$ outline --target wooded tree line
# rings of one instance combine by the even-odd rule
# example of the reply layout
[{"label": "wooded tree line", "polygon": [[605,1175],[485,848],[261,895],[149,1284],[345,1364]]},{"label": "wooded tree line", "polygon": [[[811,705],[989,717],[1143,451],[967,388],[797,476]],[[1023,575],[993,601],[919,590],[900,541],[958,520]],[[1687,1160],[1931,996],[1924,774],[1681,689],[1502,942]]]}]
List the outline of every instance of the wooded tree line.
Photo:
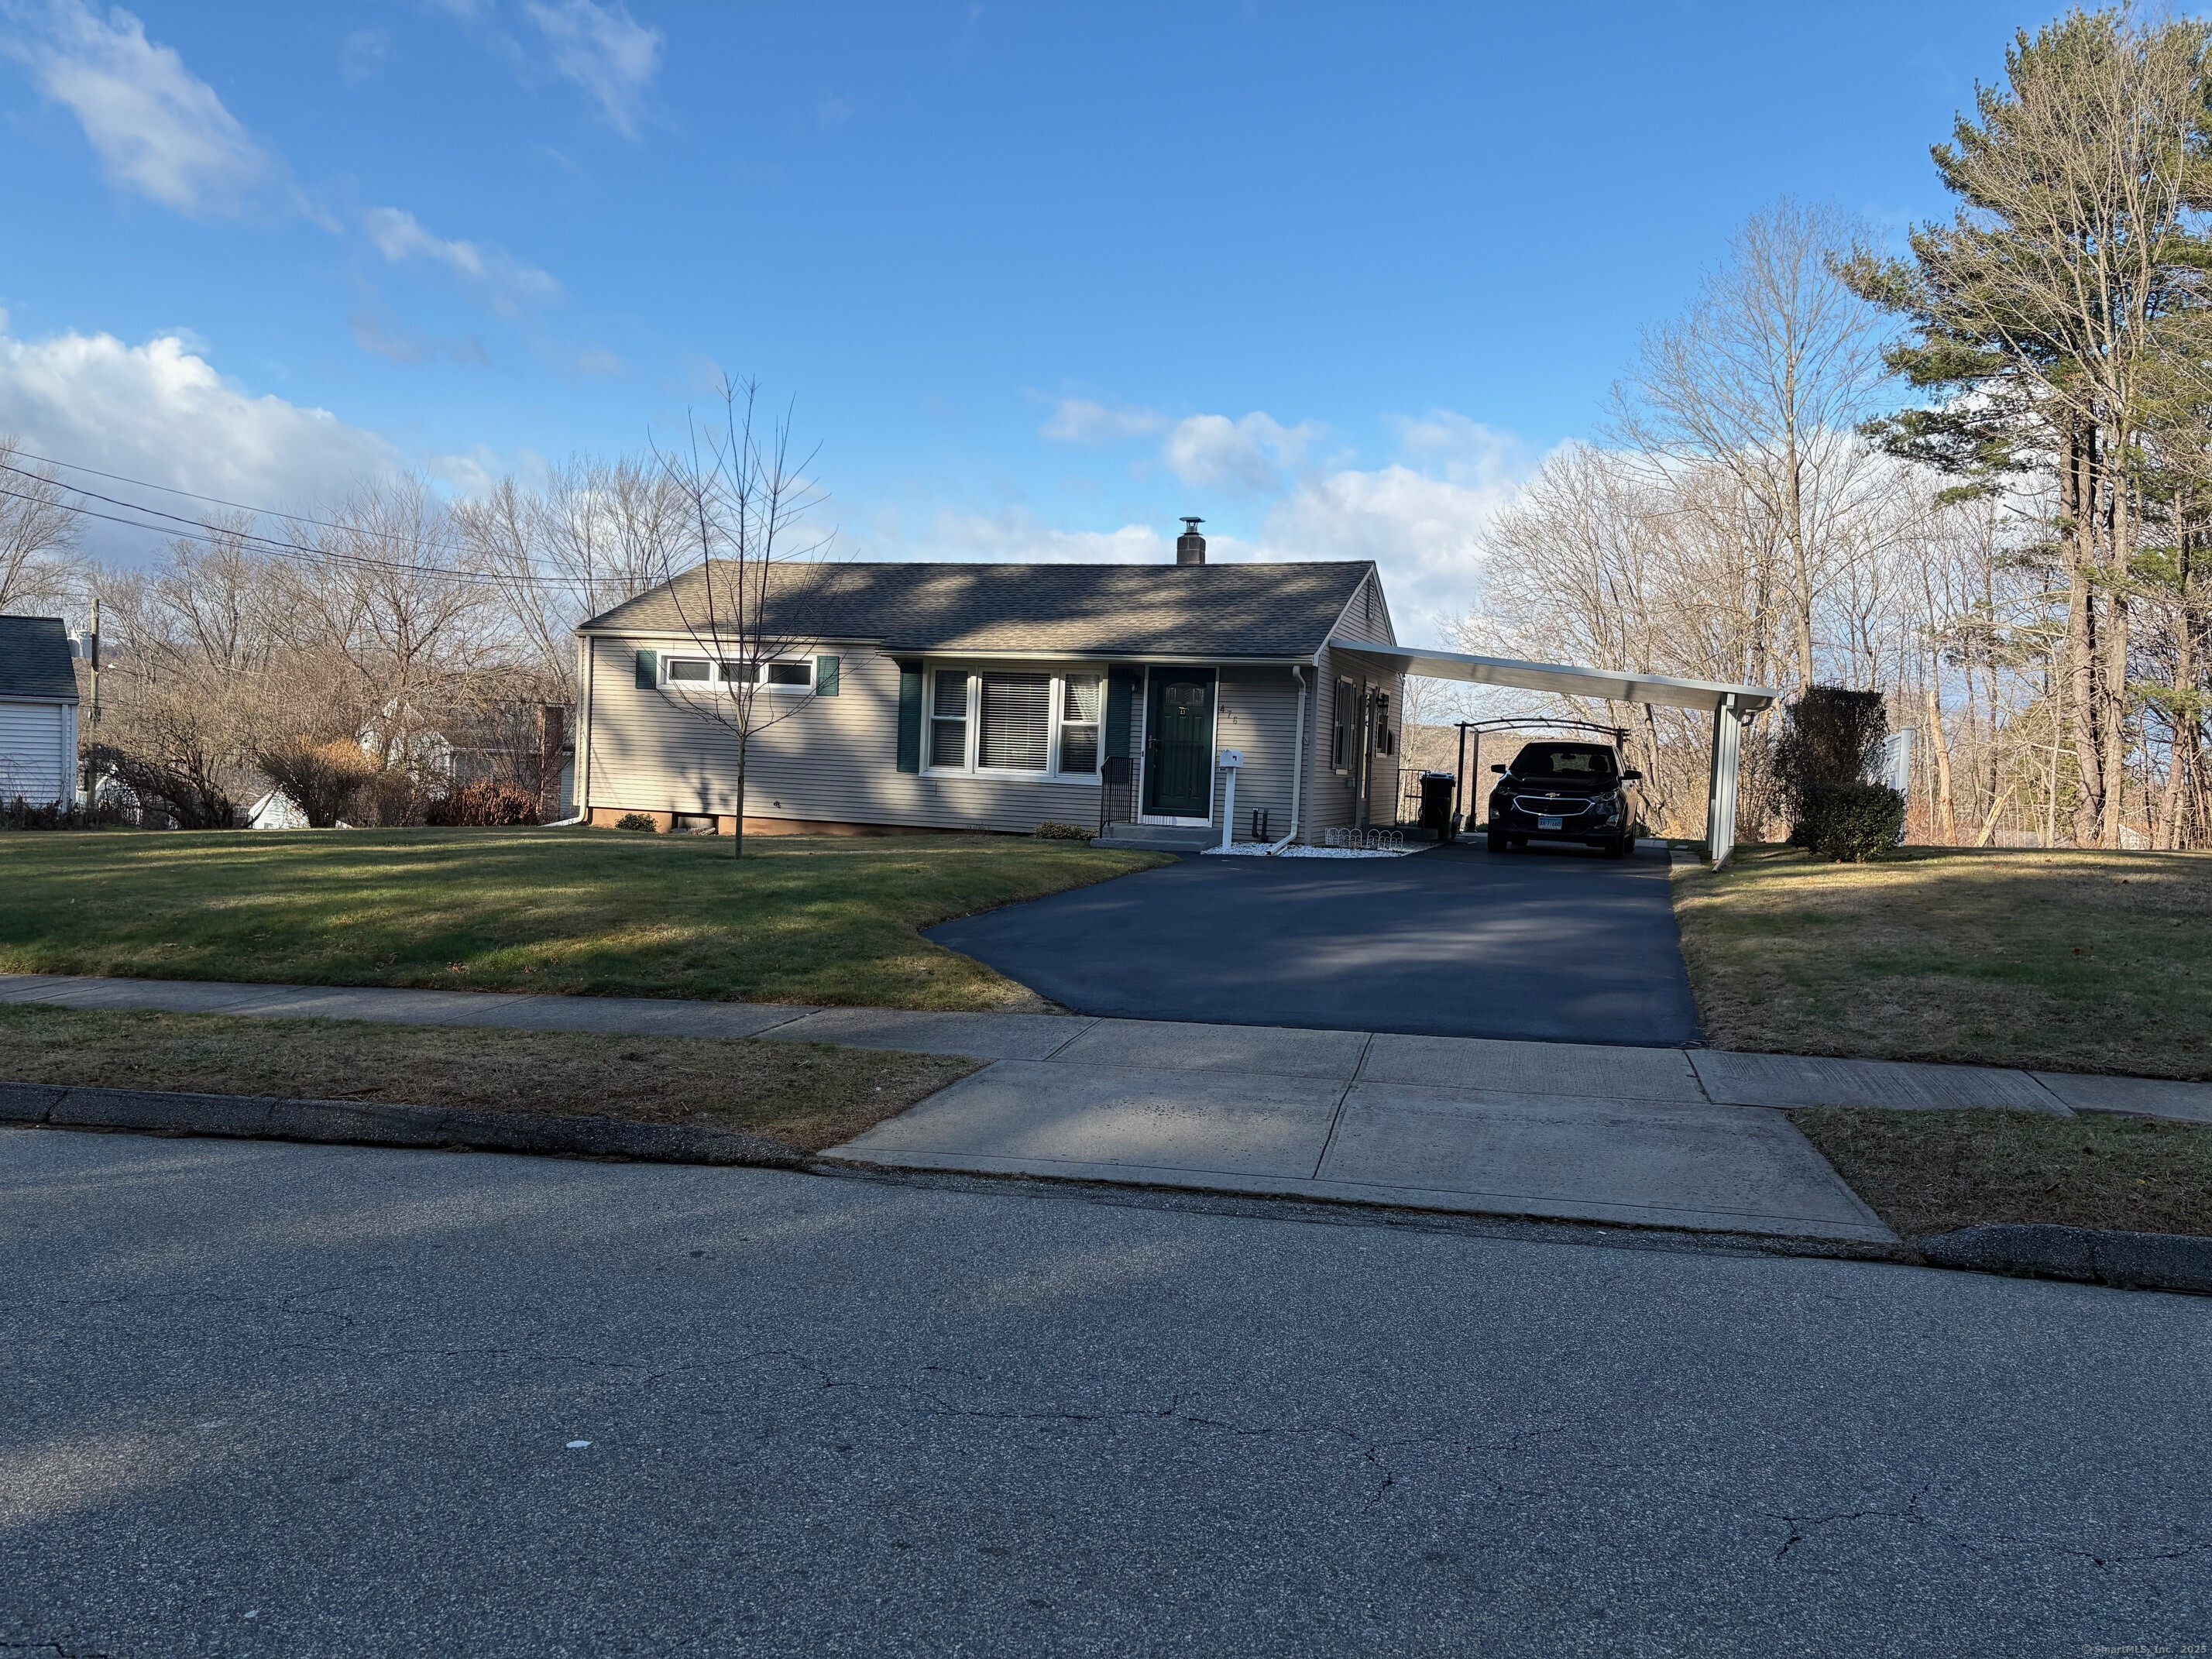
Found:
[{"label": "wooded tree line", "polygon": [[[2012,44],[2002,82],[1984,88],[1933,159],[1959,205],[1952,221],[1917,229],[1903,258],[1875,252],[1868,230],[1834,213],[1786,202],[1747,223],[1681,319],[1651,331],[1617,391],[1601,442],[1559,450],[1488,536],[1485,602],[1458,629],[1467,647],[1797,690],[1822,683],[1887,692],[1894,729],[1915,729],[1911,827],[1917,840],[2203,847],[2212,842],[2203,729],[2212,668],[2207,638],[2207,525],[2212,525],[2212,101],[2206,25],[2118,11],[2077,13]],[[1656,709],[1578,710],[1633,729],[1657,828],[1701,833],[1707,744],[1701,722]],[[1747,744],[1745,826],[1772,822],[1768,728]]]},{"label": "wooded tree line", "polygon": [[[831,541],[803,524],[822,499],[810,478],[812,456],[793,457],[788,419],[756,423],[756,387],[731,382],[719,422],[690,431],[684,447],[611,460],[578,459],[532,485],[510,478],[477,497],[451,501],[415,477],[364,483],[339,500],[297,514],[218,510],[179,526],[149,565],[104,565],[82,556],[80,537],[87,516],[155,520],[143,486],[127,501],[102,495],[0,441],[0,611],[48,607],[88,623],[98,601],[100,667],[96,720],[89,699],[80,726],[89,773],[133,804],[183,828],[226,827],[273,786],[312,823],[513,822],[510,812],[550,807],[558,787],[559,737],[576,702],[577,623],[686,572],[700,572],[699,613],[684,625],[718,670],[708,696],[671,700],[735,738],[740,793],[747,739],[804,702],[785,696],[763,708],[738,666],[787,653],[763,628],[763,594],[775,562],[821,558]],[[526,799],[475,803],[496,817],[453,817],[453,804],[471,787]]]},{"label": "wooded tree line", "polygon": [[226,824],[271,786],[281,787],[316,822],[417,823],[458,785],[477,780],[543,799],[558,780],[545,776],[546,710],[574,708],[576,622],[664,580],[685,548],[686,502],[680,479],[652,460],[574,461],[531,489],[510,481],[477,500],[450,501],[414,477],[363,484],[342,499],[295,515],[216,511],[180,528],[147,564],[102,564],[81,554],[84,496],[0,440],[8,494],[0,496],[0,610],[62,611],[83,627],[97,598],[102,651],[98,722],[85,709],[80,732],[92,764],[161,817],[192,828]]}]

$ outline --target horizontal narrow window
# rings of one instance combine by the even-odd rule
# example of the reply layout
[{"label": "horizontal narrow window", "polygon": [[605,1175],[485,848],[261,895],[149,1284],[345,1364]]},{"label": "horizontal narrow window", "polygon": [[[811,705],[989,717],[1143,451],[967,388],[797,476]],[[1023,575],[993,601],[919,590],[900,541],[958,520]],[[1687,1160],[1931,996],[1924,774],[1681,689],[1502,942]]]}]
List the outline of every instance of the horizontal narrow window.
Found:
[{"label": "horizontal narrow window", "polygon": [[805,660],[770,662],[767,665],[767,684],[772,686],[792,688],[805,688],[811,684],[811,664]]},{"label": "horizontal narrow window", "polygon": [[757,683],[758,678],[758,665],[754,663],[737,662],[725,660],[719,665],[719,677],[725,684],[749,684]]},{"label": "horizontal narrow window", "polygon": [[963,671],[939,671],[935,674],[932,703],[929,764],[939,768],[963,768],[967,765],[966,738],[969,677]]},{"label": "horizontal narrow window", "polygon": [[1065,775],[1091,775],[1097,770],[1101,682],[1096,676],[1070,676],[1064,684],[1061,714],[1059,770]]},{"label": "horizontal narrow window", "polygon": [[665,660],[666,679],[672,683],[708,683],[712,678],[711,666],[708,659],[671,658]]},{"label": "horizontal narrow window", "polygon": [[1049,752],[1051,678],[1047,675],[987,672],[981,677],[981,732],[977,764],[981,769],[1042,772],[1047,769]]}]

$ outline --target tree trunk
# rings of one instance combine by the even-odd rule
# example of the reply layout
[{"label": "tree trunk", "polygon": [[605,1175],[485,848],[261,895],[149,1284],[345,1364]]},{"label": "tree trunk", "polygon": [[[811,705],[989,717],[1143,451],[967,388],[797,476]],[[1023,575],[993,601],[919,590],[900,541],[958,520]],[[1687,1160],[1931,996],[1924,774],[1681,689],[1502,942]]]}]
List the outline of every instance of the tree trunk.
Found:
[{"label": "tree trunk", "polygon": [[2063,541],[2068,589],[2066,690],[2070,705],[2073,743],[2076,761],[2077,788],[2072,817],[2073,841],[2077,847],[2094,846],[2102,828],[2104,776],[2096,694],[2097,634],[2091,573],[2096,563],[2094,515],[2096,499],[2093,435],[2076,423],[2067,432],[2063,506],[2072,520],[2073,534]]},{"label": "tree trunk", "polygon": [[[2100,844],[2110,848],[2120,845],[2126,783],[2129,648],[2130,641],[2130,608],[2127,590],[2131,571],[2132,519],[2130,510],[2130,487],[2116,465],[2106,487],[2110,524],[2105,599],[2105,624],[2099,641],[2101,655],[2100,724],[2103,781]],[[2125,455],[2124,435],[2117,433],[2107,453],[2116,458]]]},{"label": "tree trunk", "polygon": [[1950,756],[1942,717],[1938,683],[1932,678],[1924,693],[1931,755],[1933,759],[1936,796],[1936,825],[1945,846],[1957,845],[1956,809],[1954,795]]},{"label": "tree trunk", "polygon": [[746,754],[748,732],[741,728],[738,733],[738,749],[734,778],[734,811],[732,815],[731,836],[733,858],[741,859],[744,854],[744,822],[746,803]]}]

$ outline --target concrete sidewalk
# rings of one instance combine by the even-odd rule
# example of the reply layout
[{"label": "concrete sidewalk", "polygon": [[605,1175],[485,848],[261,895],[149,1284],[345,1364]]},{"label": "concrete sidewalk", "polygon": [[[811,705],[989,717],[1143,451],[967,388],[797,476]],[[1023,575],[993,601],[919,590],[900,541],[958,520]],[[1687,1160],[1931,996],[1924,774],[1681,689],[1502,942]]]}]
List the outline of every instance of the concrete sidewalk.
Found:
[{"label": "concrete sidewalk", "polygon": [[303,986],[37,975],[0,975],[0,1003],[96,1010],[135,1010],[720,1039],[763,1036],[999,1060],[1081,1061],[1145,1068],[1311,1077],[1632,1100],[1764,1106],[2107,1112],[2212,1123],[2212,1084],[1950,1065],[1830,1059],[1693,1049],[1426,1036],[1012,1013],[938,1012],[674,1000]]},{"label": "concrete sidewalk", "polygon": [[1097,1180],[1430,1208],[1874,1243],[1895,1240],[1778,1109],[1821,1106],[2128,1112],[2212,1122],[2212,1085],[1983,1068],[1636,1048],[1018,1014],[944,1013],[621,999],[0,975],[0,1003],[718,1038],[751,1036],[964,1055],[994,1063],[829,1155],[867,1165]]}]

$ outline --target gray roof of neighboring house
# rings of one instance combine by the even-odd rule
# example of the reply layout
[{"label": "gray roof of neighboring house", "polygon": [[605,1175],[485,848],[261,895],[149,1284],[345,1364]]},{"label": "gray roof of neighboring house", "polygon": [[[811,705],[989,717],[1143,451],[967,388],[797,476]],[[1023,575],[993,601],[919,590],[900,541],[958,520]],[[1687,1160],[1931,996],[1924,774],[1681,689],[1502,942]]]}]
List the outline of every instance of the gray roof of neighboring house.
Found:
[{"label": "gray roof of neighboring house", "polygon": [[79,699],[65,623],[60,618],[0,615],[0,697],[48,700],[74,703]]},{"label": "gray roof of neighboring house", "polygon": [[[1374,568],[1370,561],[1200,565],[869,562],[771,565],[762,634],[793,639],[878,641],[893,651],[1003,652],[1279,659],[1310,657],[1325,643],[1345,606]],[[657,635],[707,632],[707,576],[696,569],[584,623],[581,632]]]}]

